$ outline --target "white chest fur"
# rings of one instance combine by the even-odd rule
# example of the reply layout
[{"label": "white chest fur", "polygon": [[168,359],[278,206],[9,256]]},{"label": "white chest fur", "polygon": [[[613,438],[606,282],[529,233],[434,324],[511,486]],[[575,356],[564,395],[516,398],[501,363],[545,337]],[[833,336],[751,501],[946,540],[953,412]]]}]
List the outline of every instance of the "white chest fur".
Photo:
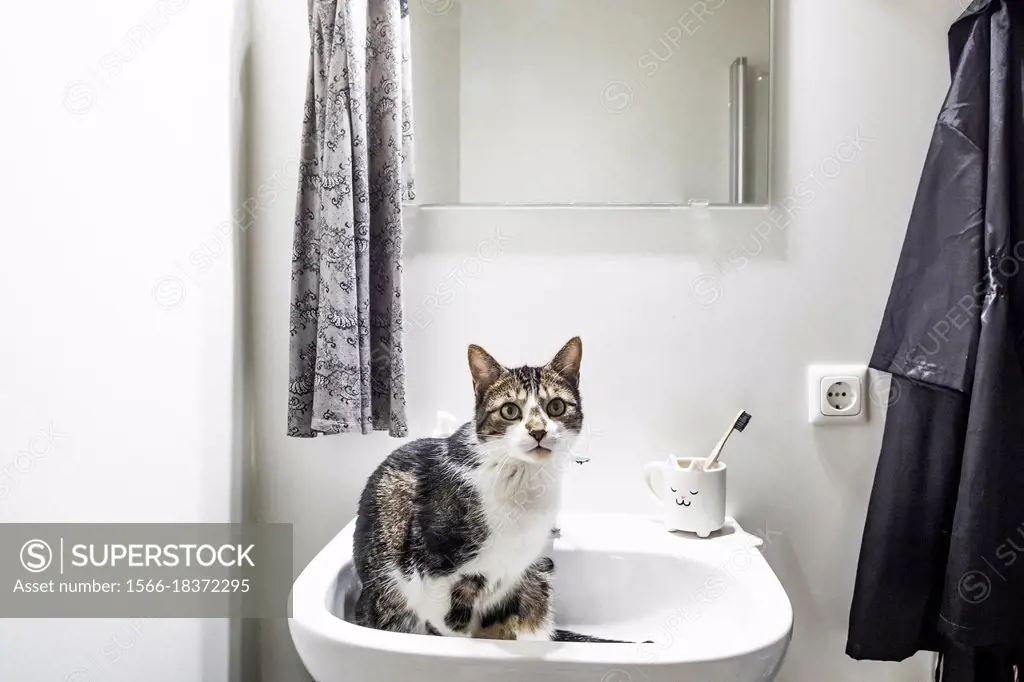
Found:
[{"label": "white chest fur", "polygon": [[497,579],[518,577],[534,561],[540,556],[555,524],[561,496],[561,480],[552,466],[546,467],[514,463],[499,471],[484,471],[477,475],[477,486],[488,522],[490,539],[479,557],[481,573],[488,577]]},{"label": "white chest fur", "polygon": [[[527,567],[542,555],[556,521],[561,497],[561,476],[557,461],[544,465],[534,465],[518,462],[508,462],[502,467],[483,467],[464,474],[473,484],[480,497],[488,527],[488,536],[479,552],[454,575],[442,578],[415,578],[410,582],[402,582],[402,589],[410,605],[420,616],[448,635],[463,634],[450,632],[443,624],[449,607],[447,596],[459,576],[479,574],[486,577],[488,588],[478,607],[478,611],[501,601],[515,585]],[[474,622],[479,618],[479,612],[474,615]]]}]

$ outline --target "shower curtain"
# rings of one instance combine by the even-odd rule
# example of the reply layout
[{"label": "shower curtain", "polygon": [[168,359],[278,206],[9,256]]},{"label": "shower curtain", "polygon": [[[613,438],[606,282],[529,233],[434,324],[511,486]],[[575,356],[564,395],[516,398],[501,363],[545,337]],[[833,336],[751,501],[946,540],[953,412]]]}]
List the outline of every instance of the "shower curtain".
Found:
[{"label": "shower curtain", "polygon": [[413,199],[412,164],[412,121],[408,0],[309,0],[310,64],[303,124],[298,196],[292,256],[288,435],[298,437],[383,430],[396,437],[406,435],[404,363],[402,344],[403,319],[401,293],[403,232],[402,201]]},{"label": "shower curtain", "polygon": [[941,654],[936,679],[945,682],[1016,682],[1024,671],[1024,439],[1024,193],[1024,0],[974,0],[948,32],[951,84],[936,123],[870,366],[892,375],[884,434],[866,519],[850,613],[847,653],[855,659],[902,660],[923,649]]}]

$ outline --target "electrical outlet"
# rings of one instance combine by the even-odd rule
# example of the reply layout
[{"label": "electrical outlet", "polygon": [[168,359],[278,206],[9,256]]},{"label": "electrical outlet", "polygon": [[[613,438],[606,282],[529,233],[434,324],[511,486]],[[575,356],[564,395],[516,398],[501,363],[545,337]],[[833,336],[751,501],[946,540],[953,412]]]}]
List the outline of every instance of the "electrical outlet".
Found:
[{"label": "electrical outlet", "polygon": [[867,367],[862,365],[810,365],[807,372],[808,414],[810,423],[817,425],[847,425],[867,422],[867,403],[866,399],[867,375]]},{"label": "electrical outlet", "polygon": [[860,410],[858,383],[855,379],[840,377],[826,377],[822,379],[821,411],[824,416],[856,416]]}]

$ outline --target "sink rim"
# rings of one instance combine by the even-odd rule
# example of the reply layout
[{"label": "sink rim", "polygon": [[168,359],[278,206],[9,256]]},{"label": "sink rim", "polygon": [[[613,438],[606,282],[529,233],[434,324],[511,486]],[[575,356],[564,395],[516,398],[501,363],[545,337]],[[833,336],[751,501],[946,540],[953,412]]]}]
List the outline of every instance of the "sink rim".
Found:
[{"label": "sink rim", "polygon": [[761,614],[771,616],[762,628],[739,643],[729,640],[700,652],[663,647],[654,661],[641,657],[642,644],[505,641],[417,635],[373,630],[346,621],[330,612],[328,602],[336,586],[338,573],[346,563],[351,563],[355,519],[345,526],[309,563],[294,582],[291,595],[293,614],[288,623],[294,639],[308,636],[346,646],[367,648],[399,655],[420,655],[457,659],[510,660],[523,659],[613,665],[657,666],[715,662],[741,658],[787,645],[792,633],[793,615],[791,603],[776,575],[757,549],[763,542],[744,531],[731,517],[722,533],[703,540],[687,533],[667,533],[656,519],[643,515],[601,512],[563,512],[559,516],[561,536],[553,545],[560,550],[635,552],[676,555],[702,563],[714,563],[735,555],[737,551],[750,552],[750,565],[743,573],[771,607]]}]

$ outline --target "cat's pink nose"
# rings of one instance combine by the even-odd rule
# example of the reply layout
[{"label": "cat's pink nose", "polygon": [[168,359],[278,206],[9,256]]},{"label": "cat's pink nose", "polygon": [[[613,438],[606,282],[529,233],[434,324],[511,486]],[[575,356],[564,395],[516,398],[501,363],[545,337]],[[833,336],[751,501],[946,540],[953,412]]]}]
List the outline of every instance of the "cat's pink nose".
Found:
[{"label": "cat's pink nose", "polygon": [[537,430],[530,430],[529,433],[539,444],[546,435],[546,430],[539,429]]}]

